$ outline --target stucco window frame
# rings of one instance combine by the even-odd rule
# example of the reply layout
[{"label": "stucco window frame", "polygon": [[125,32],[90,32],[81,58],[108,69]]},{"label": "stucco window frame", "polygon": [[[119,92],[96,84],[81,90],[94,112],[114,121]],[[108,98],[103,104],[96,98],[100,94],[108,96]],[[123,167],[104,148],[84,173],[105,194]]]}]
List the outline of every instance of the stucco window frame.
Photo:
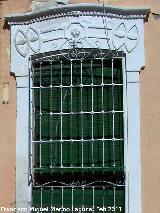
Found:
[{"label": "stucco window frame", "polygon": [[[125,107],[127,128],[125,132],[126,145],[125,148],[126,174],[126,195],[126,213],[142,213],[141,194],[141,159],[140,136],[140,118],[139,73],[141,69],[145,65],[144,58],[144,20],[148,20],[149,8],[143,8],[140,9],[111,7],[95,4],[76,4],[74,5],[69,5],[58,8],[53,8],[43,11],[19,15],[7,15],[6,19],[11,27],[11,72],[15,74],[16,78],[17,100],[16,141],[16,202],[17,212],[21,212],[21,208],[29,208],[31,201],[31,178],[29,174],[30,170],[29,151],[30,147],[29,108],[29,72],[30,64],[29,57],[33,54],[46,52],[60,48],[65,49],[73,42],[77,42],[72,36],[71,32],[77,29],[81,33],[79,38],[82,42],[84,47],[88,49],[88,45],[100,48],[104,47],[104,42],[106,42],[105,49],[115,50],[120,50],[126,52],[126,62],[125,66],[126,72],[126,103]],[[57,27],[62,20],[66,23],[62,27]],[[56,28],[50,27],[53,23]],[[57,38],[55,32],[59,34]],[[61,44],[58,46],[57,41]],[[101,27],[98,26],[100,22]],[[94,27],[92,23],[93,19]],[[100,37],[97,35],[103,35]]]}]

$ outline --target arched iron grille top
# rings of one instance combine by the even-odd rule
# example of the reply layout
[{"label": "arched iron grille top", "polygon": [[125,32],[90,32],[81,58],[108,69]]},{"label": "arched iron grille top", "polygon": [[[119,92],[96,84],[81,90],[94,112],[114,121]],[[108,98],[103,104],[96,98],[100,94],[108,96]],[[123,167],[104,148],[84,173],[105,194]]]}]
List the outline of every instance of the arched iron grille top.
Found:
[{"label": "arched iron grille top", "polygon": [[119,51],[106,49],[92,48],[75,48],[77,47],[69,49],[63,50],[59,50],[51,52],[47,52],[43,53],[35,54],[31,56],[31,60],[32,62],[41,61],[53,61],[65,59],[74,60],[79,60],[88,59],[93,58],[91,59],[97,58],[101,59],[108,58],[120,58],[125,57],[125,53],[123,51]]}]

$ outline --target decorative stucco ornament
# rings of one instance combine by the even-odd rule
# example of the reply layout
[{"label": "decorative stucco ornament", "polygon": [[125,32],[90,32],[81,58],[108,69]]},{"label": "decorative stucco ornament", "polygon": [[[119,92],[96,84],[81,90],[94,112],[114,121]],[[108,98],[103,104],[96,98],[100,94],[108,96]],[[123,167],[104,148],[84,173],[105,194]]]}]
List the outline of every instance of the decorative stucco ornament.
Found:
[{"label": "decorative stucco ornament", "polygon": [[[130,9],[114,7],[97,4],[69,4],[58,7],[52,7],[39,11],[35,11],[25,14],[6,16],[6,19],[11,27],[11,54],[12,72],[21,72],[17,75],[22,75],[27,72],[24,68],[24,64],[28,62],[30,56],[38,53],[43,54],[47,52],[58,51],[68,50],[70,56],[81,57],[82,52],[84,52],[88,49],[92,50],[97,49],[98,55],[103,50],[113,51],[115,56],[115,52],[123,51],[126,55],[126,65],[128,69],[137,70],[144,66],[144,44],[143,39],[144,29],[143,31],[144,20],[147,20],[149,9],[145,8],[132,8]],[[133,59],[138,63],[132,65]]]},{"label": "decorative stucco ornament", "polygon": [[119,49],[125,44],[126,32],[126,28],[124,23],[122,22],[116,29],[114,33],[112,39],[113,45],[117,51]]},{"label": "decorative stucco ornament", "polygon": [[15,41],[14,41],[16,49],[17,49],[17,51],[21,56],[26,57],[30,49],[35,53],[37,53],[39,52],[41,43],[40,40],[38,31],[33,28],[34,27],[29,27],[26,32],[21,29],[18,29],[15,35]]},{"label": "decorative stucco ornament", "polygon": [[133,25],[127,32],[127,29],[124,23],[121,23],[116,29],[113,35],[112,41],[113,43],[114,48],[117,50],[121,48],[122,46],[126,46],[125,47],[128,53],[132,52],[136,47],[138,45],[139,39],[139,33],[136,25]]},{"label": "decorative stucco ornament", "polygon": [[131,50],[134,50],[138,44],[139,40],[139,35],[138,30],[136,25],[133,26],[133,28],[132,26],[128,32],[127,37],[125,43],[126,50],[130,53],[131,52],[133,51]]}]

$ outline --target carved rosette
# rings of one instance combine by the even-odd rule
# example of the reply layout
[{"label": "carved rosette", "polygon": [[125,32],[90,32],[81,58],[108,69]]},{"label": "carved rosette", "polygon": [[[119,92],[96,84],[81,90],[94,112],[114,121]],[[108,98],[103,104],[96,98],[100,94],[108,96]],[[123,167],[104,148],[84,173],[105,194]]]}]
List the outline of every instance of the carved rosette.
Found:
[{"label": "carved rosette", "polygon": [[75,22],[77,23],[72,23],[67,26],[65,30],[65,39],[67,39],[68,43],[70,48],[82,48],[83,46],[83,41],[85,37],[84,28],[84,27],[81,23]]}]

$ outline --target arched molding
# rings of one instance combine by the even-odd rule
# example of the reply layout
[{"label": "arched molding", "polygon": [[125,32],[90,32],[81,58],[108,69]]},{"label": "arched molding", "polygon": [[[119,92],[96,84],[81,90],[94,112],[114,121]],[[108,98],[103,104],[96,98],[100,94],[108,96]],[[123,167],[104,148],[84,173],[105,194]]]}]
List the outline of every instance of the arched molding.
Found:
[{"label": "arched molding", "polygon": [[[49,9],[44,11],[27,13],[27,14],[5,16],[11,27],[11,72],[13,72],[19,76],[28,75],[24,68],[24,64],[26,66],[29,56],[34,54],[63,49],[69,49],[73,45],[77,45],[78,48],[92,48],[97,47],[101,49],[107,49],[120,51],[124,51],[128,60],[126,62],[127,70],[140,70],[144,65],[144,24],[144,20],[147,20],[149,9],[145,8],[137,9],[103,6],[98,4],[76,4],[72,5],[66,5],[62,7]],[[133,63],[133,57],[136,63]]]}]

